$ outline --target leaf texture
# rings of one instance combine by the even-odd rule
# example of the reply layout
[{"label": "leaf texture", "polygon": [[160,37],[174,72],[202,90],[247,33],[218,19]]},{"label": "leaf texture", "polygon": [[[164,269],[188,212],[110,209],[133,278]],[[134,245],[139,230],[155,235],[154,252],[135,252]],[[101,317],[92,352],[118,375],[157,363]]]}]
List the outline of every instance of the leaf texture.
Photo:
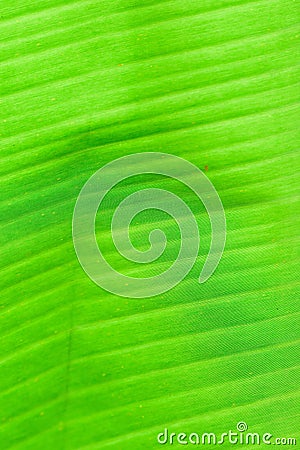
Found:
[{"label": "leaf texture", "polygon": [[[0,29],[1,117],[1,270],[0,448],[18,450],[92,450],[97,449],[136,450],[160,448],[155,437],[167,427],[176,433],[207,432],[222,433],[244,420],[252,431],[269,432],[275,436],[296,437],[299,430],[299,238],[299,198],[297,170],[299,166],[299,3],[291,0],[210,0],[132,1],[2,0]],[[225,208],[228,229],[226,249],[216,273],[203,286],[196,283],[210,243],[210,226],[203,207],[182,185],[160,177],[133,178],[116,187],[106,201],[97,228],[98,241],[103,243],[105,254],[116,267],[136,276],[151,276],[169,266],[178,251],[180,236],[169,217],[153,212],[132,223],[132,239],[141,250],[146,247],[148,234],[158,223],[168,231],[169,249],[157,264],[142,267],[125,263],[116,253],[109,234],[109,223],[118,201],[139,189],[154,186],[172,190],[186,200],[199,222],[201,241],[200,255],[194,269],[177,287],[162,295],[144,300],[118,298],[93,284],[79,266],[72,244],[72,215],[76,199],[84,183],[96,170],[114,159],[134,152],[164,151],[185,158],[205,172],[218,191]]]}]

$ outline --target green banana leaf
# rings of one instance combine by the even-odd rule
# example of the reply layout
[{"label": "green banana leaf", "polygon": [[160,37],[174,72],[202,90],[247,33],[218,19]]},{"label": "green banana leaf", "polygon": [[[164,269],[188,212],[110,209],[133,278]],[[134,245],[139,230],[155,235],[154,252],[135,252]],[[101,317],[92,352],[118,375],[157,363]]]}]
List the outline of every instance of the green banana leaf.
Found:
[{"label": "green banana leaf", "polygon": [[[273,438],[296,438],[300,428],[299,380],[300,376],[299,254],[299,153],[299,35],[300,3],[292,0],[126,0],[0,0],[1,77],[1,202],[0,401],[0,448],[19,450],[83,449],[144,450],[160,448],[166,434],[176,433],[172,446],[179,449],[178,433],[214,433],[219,436],[243,423],[251,433],[271,433]],[[158,227],[165,231],[169,243],[159,260],[148,265],[129,262],[117,253],[110,232],[110,221],[120,201],[140,189],[152,187],[168,189],[184,200],[196,217],[201,236],[200,251],[193,269],[176,287],[162,294],[148,298],[129,298],[116,296],[93,283],[80,266],[72,242],[72,218],[76,200],[84,184],[97,170],[118,157],[145,152],[162,152],[182,157],[200,168],[213,184],[223,203],[227,224],[227,243],[217,271],[204,284],[197,281],[210,247],[210,221],[201,202],[180,182],[157,175],[137,176],[119,183],[106,198],[96,220],[97,239],[106,258],[117,270],[139,278],[156,275],[172,264],[181,242],[177,225],[164,211],[146,210],[133,220],[130,231],[133,244],[140,250],[147,250],[149,232]],[[225,441],[222,448],[232,448],[232,443]],[[248,448],[261,448],[255,440]]]}]

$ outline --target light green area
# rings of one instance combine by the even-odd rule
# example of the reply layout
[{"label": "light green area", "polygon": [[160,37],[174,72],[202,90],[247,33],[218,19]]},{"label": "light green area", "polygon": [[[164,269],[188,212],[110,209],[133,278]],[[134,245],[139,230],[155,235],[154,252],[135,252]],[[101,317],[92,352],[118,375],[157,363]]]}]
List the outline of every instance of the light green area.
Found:
[{"label": "light green area", "polygon": [[[144,450],[159,448],[155,436],[166,427],[175,432],[225,432],[246,420],[250,431],[269,432],[278,437],[296,437],[300,427],[299,386],[300,320],[298,275],[299,271],[299,190],[299,72],[299,2],[291,0],[174,0],[170,1],[96,0],[0,0],[1,77],[1,235],[0,410],[0,449],[67,450],[81,449]],[[83,272],[75,256],[71,236],[71,221],[75,201],[84,182],[99,168],[117,157],[143,151],[169,152],[187,159],[205,172],[218,191],[225,208],[228,229],[226,249],[216,273],[203,286],[196,283],[209,246],[209,223],[203,208],[192,193],[176,182],[156,177],[130,179],[110,194],[97,224],[97,235],[110,262],[120,270],[134,267],[136,276],[149,276],[169,265],[179,249],[178,230],[167,215],[144,213],[133,222],[132,240],[142,250],[154,223],[161,223],[170,239],[170,246],[160,262],[148,266],[127,265],[115,254],[109,234],[109,220],[118,201],[144,186],[170,189],[185,200],[197,217],[202,240],[198,263],[182,283],[166,294],[145,300],[117,298],[94,285]]]}]

